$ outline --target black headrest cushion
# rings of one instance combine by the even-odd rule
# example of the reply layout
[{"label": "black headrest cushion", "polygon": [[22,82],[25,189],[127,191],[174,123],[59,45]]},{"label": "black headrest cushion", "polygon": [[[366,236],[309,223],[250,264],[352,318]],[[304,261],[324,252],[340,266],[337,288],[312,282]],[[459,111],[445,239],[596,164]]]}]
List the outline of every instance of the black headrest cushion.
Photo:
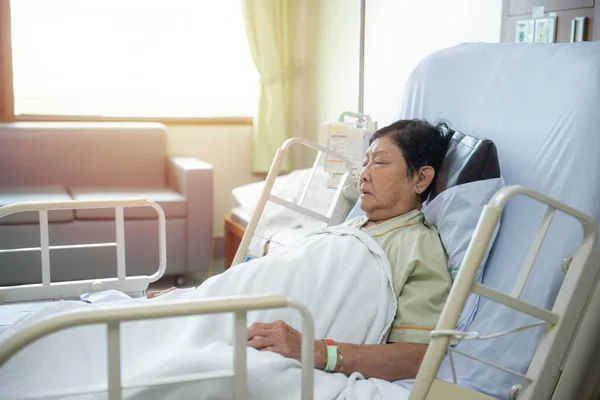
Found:
[{"label": "black headrest cushion", "polygon": [[480,139],[448,128],[447,125],[442,125],[441,128],[449,138],[449,145],[444,160],[440,169],[433,189],[428,200],[431,200],[440,193],[449,188],[458,185],[475,181],[501,177],[496,145],[490,140],[486,139]]}]

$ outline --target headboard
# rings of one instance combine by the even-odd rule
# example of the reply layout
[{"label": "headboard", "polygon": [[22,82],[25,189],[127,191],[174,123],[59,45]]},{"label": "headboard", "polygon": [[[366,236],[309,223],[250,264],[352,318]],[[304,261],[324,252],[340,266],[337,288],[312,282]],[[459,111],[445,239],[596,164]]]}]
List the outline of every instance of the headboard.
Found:
[{"label": "headboard", "polygon": [[[430,121],[445,120],[453,129],[481,138],[491,139],[496,145],[502,174],[508,184],[527,186],[587,213],[600,223],[600,42],[584,42],[572,44],[494,44],[470,43],[439,51],[425,58],[416,68],[406,84],[403,106],[398,118],[424,118]],[[518,198],[509,203],[502,216],[502,224],[486,267],[483,284],[508,293],[515,282],[528,250],[543,218],[546,208],[528,199]],[[551,308],[564,277],[561,267],[564,259],[572,255],[582,236],[580,225],[559,212],[554,218],[525,287],[522,299],[539,306]],[[534,329],[488,341],[464,341],[458,345],[458,349],[522,372],[526,371],[542,330]],[[501,398],[507,398],[510,389],[519,379],[464,357],[455,356],[459,384]],[[505,330],[532,323],[531,318],[482,298],[476,316],[469,329],[484,334],[496,333],[499,321]],[[440,378],[451,378],[449,366],[445,361],[440,372]]]},{"label": "headboard", "polygon": [[492,140],[486,139],[482,139],[454,130],[443,122],[440,127],[448,138],[448,149],[432,190],[429,196],[430,201],[440,193],[453,186],[486,179],[499,178],[501,175],[496,147]]}]

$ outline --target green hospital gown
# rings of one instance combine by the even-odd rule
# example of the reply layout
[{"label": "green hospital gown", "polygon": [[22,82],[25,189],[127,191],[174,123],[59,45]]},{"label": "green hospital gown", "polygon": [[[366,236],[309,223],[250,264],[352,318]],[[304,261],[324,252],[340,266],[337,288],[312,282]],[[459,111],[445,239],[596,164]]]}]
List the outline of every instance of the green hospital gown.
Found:
[{"label": "green hospital gown", "polygon": [[428,344],[430,339],[429,332],[435,328],[451,286],[451,277],[447,268],[447,257],[437,231],[435,227],[426,223],[422,211],[414,210],[371,227],[362,228],[368,221],[368,217],[358,217],[346,222],[345,224],[359,229],[368,234],[381,246],[388,258],[392,271],[394,291],[398,301],[398,306],[395,319],[388,337],[388,342],[412,342]]}]

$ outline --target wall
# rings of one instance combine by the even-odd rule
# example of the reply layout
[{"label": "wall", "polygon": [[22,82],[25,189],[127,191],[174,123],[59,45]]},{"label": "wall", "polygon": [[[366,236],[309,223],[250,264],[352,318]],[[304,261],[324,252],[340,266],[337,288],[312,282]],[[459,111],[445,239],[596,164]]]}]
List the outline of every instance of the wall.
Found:
[{"label": "wall", "polygon": [[400,96],[406,79],[422,58],[435,51],[466,42],[498,42],[500,38],[502,0],[431,0],[409,1],[377,0],[367,2],[365,82],[365,111],[380,122],[380,126],[387,125],[397,119],[400,106]]},{"label": "wall", "polygon": [[576,17],[587,17],[586,25],[585,40],[600,40],[600,24],[594,30],[594,21],[600,21],[600,7],[595,4],[598,0],[503,0],[502,31],[502,42],[514,42],[515,38],[516,21],[524,19],[530,19],[532,14],[532,8],[536,6],[544,6],[546,13],[551,12],[555,12],[557,17],[557,42],[570,42],[571,20]]},{"label": "wall", "polygon": [[251,149],[252,127],[247,125],[204,126],[200,125],[172,125],[168,127],[168,151],[170,156],[183,156],[196,157],[214,165],[214,189],[213,235],[217,237],[223,237],[223,219],[226,213],[238,205],[231,193],[232,189],[238,186],[259,180],[251,175]]},{"label": "wall", "polygon": [[[439,49],[461,43],[478,41],[497,42],[500,38],[502,0],[422,0],[418,1],[368,0],[366,7],[365,78],[365,97],[364,110],[383,126],[396,119],[400,106],[400,99],[403,85],[411,71],[424,56]],[[307,81],[310,85],[306,92],[306,120],[314,139],[320,122],[335,119],[344,111],[358,111],[358,95],[359,1],[337,0],[319,1],[309,0],[309,17],[312,37],[307,52]]]},{"label": "wall", "polygon": [[[438,49],[465,41],[497,41],[500,33],[500,0],[453,0],[451,7],[446,0],[425,0],[406,2],[391,0],[367,0],[366,27],[367,31],[365,77],[365,110],[382,124],[391,122],[399,108],[399,100],[402,86],[409,73],[423,56]],[[342,111],[356,111],[358,107],[358,92],[359,0],[303,0],[301,4],[300,16],[305,23],[301,23],[297,45],[303,65],[298,82],[302,96],[296,96],[294,134],[317,142],[320,122],[336,119]],[[225,214],[237,205],[231,193],[234,187],[259,180],[251,174],[252,126],[196,126],[172,125],[168,128],[168,147],[171,156],[192,156],[214,164],[214,236],[223,236],[222,220]],[[298,152],[295,165],[299,168],[311,165],[315,153]],[[414,34],[419,29],[423,29],[421,34]]]},{"label": "wall", "polygon": [[[340,112],[357,109],[358,77],[358,52],[359,40],[358,27],[359,5],[358,1],[341,0],[307,0],[307,23],[304,31],[300,34],[306,37],[304,68],[304,105],[303,109],[305,129],[304,136],[310,140],[319,142],[318,135],[320,122],[339,118]],[[304,160],[305,166],[309,166],[312,161],[310,156]]]}]

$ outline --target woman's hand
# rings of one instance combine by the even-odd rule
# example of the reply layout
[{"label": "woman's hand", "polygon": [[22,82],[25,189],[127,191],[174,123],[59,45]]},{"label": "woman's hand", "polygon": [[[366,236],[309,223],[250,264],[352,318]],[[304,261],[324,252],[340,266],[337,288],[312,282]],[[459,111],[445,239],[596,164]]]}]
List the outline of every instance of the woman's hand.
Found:
[{"label": "woman's hand", "polygon": [[275,352],[289,358],[292,358],[301,361],[301,343],[302,337],[301,333],[291,327],[282,321],[278,321],[271,323],[263,323],[255,322],[248,330],[247,345],[261,351],[270,351]]},{"label": "woman's hand", "polygon": [[154,298],[167,293],[179,289],[176,287],[171,287],[171,288],[161,291],[156,291],[148,292],[147,294],[147,298],[150,299]]}]

